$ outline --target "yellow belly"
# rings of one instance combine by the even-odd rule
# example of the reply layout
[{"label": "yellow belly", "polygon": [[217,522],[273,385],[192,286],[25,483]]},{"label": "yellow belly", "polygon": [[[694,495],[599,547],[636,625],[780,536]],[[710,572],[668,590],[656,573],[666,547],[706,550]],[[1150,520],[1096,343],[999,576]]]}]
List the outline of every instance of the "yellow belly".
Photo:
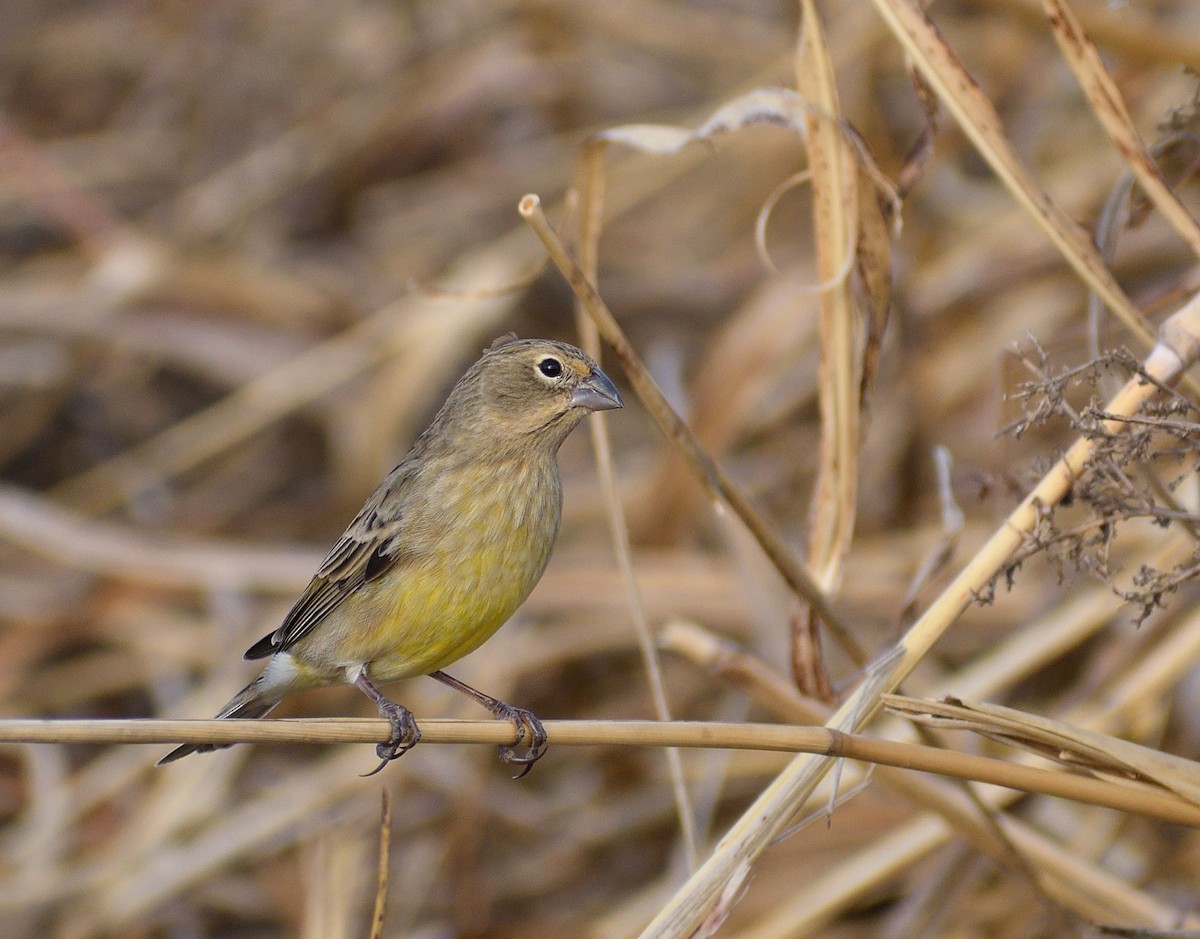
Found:
[{"label": "yellow belly", "polygon": [[340,652],[343,666],[368,662],[368,676],[383,681],[428,673],[444,667],[471,652],[493,635],[513,614],[532,590],[544,567],[544,557],[513,560],[521,552],[490,547],[475,550],[470,559],[456,564],[450,577],[442,567],[406,571],[402,576],[384,579],[364,596],[356,628],[348,635]]},{"label": "yellow belly", "polygon": [[502,493],[477,491],[468,507],[445,513],[447,521],[435,550],[402,564],[348,597],[289,651],[304,668],[340,681],[354,668],[365,664],[368,676],[381,682],[433,672],[468,654],[492,636],[515,613],[542,575],[558,529],[559,494],[556,477],[541,497],[516,505]]}]

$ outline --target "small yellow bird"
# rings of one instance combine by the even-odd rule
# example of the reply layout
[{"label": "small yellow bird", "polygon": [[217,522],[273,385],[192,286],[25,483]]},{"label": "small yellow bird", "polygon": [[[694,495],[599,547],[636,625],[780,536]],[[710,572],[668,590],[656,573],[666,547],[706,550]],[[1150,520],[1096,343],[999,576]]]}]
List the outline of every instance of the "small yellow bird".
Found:
[{"label": "small yellow bird", "polygon": [[[562,342],[507,337],[497,340],[455,386],[441,410],[404,459],[383,481],[336,543],[280,626],[245,652],[245,659],[270,658],[263,671],[215,716],[219,718],[261,718],[290,693],[343,682],[354,684],[370,698],[392,727],[389,741],[376,746],[381,762],[371,775],[418,743],[421,735],[410,710],[384,697],[375,684],[426,674],[472,697],[499,718],[515,722],[519,743],[531,738],[524,754],[511,745],[500,746],[501,758],[527,772],[546,750],[546,731],[533,713],[490,697],[449,676],[442,669],[480,646],[516,611],[543,574],[559,528],[562,498],[556,451],[586,413],[624,406],[613,383],[584,351]],[[158,765],[221,746],[187,744],[168,753]]]}]

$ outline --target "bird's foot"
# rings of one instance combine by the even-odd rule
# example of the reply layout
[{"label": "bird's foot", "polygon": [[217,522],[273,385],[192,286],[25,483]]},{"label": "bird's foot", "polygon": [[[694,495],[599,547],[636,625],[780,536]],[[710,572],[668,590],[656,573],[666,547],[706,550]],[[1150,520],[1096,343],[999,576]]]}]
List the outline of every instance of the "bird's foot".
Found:
[{"label": "bird's foot", "polygon": [[[508,704],[478,690],[440,670],[434,672],[429,676],[465,694],[487,709],[499,720],[511,721],[516,728],[517,740],[512,744],[499,745],[498,750],[501,760],[510,765],[523,767],[514,779],[522,778],[545,753],[548,747],[548,736],[541,721],[529,710]],[[519,751],[524,744],[524,752]]]},{"label": "bird's foot", "polygon": [[376,754],[381,760],[380,764],[369,773],[363,774],[363,778],[373,776],[382,770],[393,760],[401,756],[418,743],[422,737],[412,712],[405,707],[385,697],[361,672],[354,682],[360,689],[372,699],[382,716],[387,719],[390,725],[390,736],[386,743],[376,744]]},{"label": "bird's foot", "polygon": [[389,740],[376,746],[376,753],[382,762],[368,774],[363,774],[363,778],[371,777],[382,770],[393,760],[401,756],[418,743],[422,737],[412,712],[405,706],[386,700],[377,702],[381,715],[388,719],[391,729]]},{"label": "bird's foot", "polygon": [[514,744],[505,744],[498,746],[498,752],[501,760],[507,764],[520,767],[520,772],[513,779],[519,779],[527,774],[548,749],[548,736],[542,723],[531,711],[502,702],[497,701],[491,711],[497,719],[511,721],[516,728],[517,738]]}]

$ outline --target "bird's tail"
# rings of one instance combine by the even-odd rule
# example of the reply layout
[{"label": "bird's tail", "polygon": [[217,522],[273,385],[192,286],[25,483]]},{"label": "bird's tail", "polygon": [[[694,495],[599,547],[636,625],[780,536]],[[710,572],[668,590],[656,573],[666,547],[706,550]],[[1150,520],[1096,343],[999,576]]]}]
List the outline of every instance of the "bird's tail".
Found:
[{"label": "bird's tail", "polygon": [[[235,718],[242,719],[256,719],[265,716],[279,701],[281,696],[277,696],[268,690],[269,686],[262,675],[244,688],[216,715],[215,719]],[[231,744],[185,744],[173,750],[157,761],[157,767],[172,762],[193,753],[209,752],[231,746]]]}]

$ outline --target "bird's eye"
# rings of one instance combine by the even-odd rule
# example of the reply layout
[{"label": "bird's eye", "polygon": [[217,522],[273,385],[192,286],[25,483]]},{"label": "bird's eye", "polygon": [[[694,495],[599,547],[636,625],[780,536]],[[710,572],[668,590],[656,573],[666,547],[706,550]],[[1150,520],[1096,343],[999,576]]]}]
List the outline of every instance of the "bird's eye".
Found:
[{"label": "bird's eye", "polygon": [[555,378],[560,376],[564,370],[562,364],[558,359],[551,357],[546,357],[536,365],[541,374],[549,378]]}]

